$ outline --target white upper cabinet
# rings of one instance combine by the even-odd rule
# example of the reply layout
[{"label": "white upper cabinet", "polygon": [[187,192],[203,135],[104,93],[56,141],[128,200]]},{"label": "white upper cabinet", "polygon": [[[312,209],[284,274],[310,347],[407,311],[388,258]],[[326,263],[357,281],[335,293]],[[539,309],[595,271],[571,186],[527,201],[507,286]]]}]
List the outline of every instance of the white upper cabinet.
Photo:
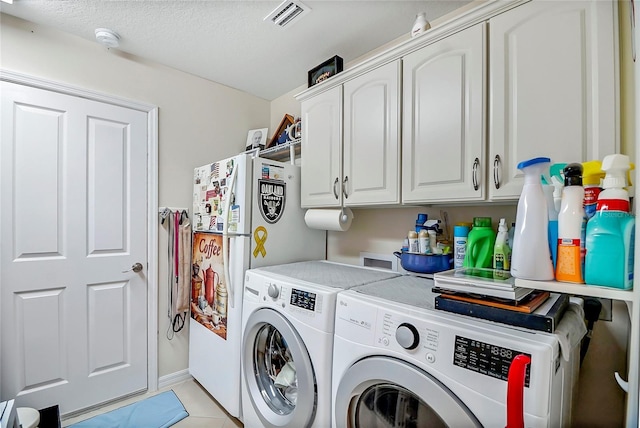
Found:
[{"label": "white upper cabinet", "polygon": [[337,207],[342,205],[342,191],[341,187],[342,171],[342,86],[337,86],[301,102],[302,137],[301,146],[301,207]]},{"label": "white upper cabinet", "polygon": [[520,197],[523,179],[516,166],[521,161],[540,156],[550,157],[553,162],[578,162],[601,158],[618,150],[615,66],[616,56],[614,3],[609,1],[532,1],[489,19],[489,85],[491,93],[490,102],[489,149],[489,199],[512,199]]},{"label": "white upper cabinet", "polygon": [[399,120],[400,104],[399,61],[394,61],[346,82],[344,86],[344,133],[342,190],[344,206],[356,206],[400,203],[400,176],[399,171],[400,151]]},{"label": "white upper cabinet", "polygon": [[[304,133],[302,139],[302,201],[304,207],[363,206],[518,200],[524,178],[516,168],[519,162],[539,156],[550,157],[554,163],[594,160],[619,151],[617,1],[571,1],[488,1],[450,21],[331,78],[301,94]],[[397,147],[401,134],[401,150]]]},{"label": "white upper cabinet", "polygon": [[399,59],[390,63],[368,71],[338,86],[304,99],[301,104],[303,130],[301,148],[301,177],[302,207],[320,207],[394,205],[400,204],[400,190],[399,161],[400,156],[399,115],[400,108]]},{"label": "white upper cabinet", "polygon": [[485,59],[485,23],[480,23],[407,55],[403,59],[402,199],[404,203],[424,203],[450,201],[477,201],[485,198],[485,189],[483,177],[484,155]]}]

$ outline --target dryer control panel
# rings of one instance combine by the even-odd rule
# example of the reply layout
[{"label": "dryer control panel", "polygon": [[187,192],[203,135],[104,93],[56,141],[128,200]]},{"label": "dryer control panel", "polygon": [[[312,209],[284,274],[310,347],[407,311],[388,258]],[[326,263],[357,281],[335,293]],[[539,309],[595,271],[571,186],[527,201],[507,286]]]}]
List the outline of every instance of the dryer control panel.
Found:
[{"label": "dryer control panel", "polygon": [[246,277],[244,287],[244,304],[254,305],[258,307],[269,308],[285,314],[288,318],[297,320],[320,330],[325,331],[333,331],[333,327],[335,312],[335,292],[331,293],[309,284],[299,284],[295,282],[256,274],[248,271]]},{"label": "dryer control panel", "polygon": [[294,288],[292,288],[291,292],[290,303],[291,305],[305,310],[314,311],[316,306],[317,294],[312,292],[302,290]]}]

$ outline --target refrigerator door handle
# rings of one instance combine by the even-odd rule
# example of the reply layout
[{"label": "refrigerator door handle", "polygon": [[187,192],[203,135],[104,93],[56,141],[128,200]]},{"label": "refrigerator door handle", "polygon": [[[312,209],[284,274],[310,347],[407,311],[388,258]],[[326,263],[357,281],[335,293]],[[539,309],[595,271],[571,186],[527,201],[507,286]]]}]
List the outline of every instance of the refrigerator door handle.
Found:
[{"label": "refrigerator door handle", "polygon": [[235,184],[238,165],[237,162],[233,168],[231,174],[227,197],[225,201],[223,213],[224,217],[223,222],[223,235],[222,244],[223,256],[224,272],[227,283],[228,295],[231,307],[232,309],[234,306],[234,288],[231,282],[229,267],[229,252],[227,240],[229,216],[230,202],[233,198],[233,191]]},{"label": "refrigerator door handle", "polygon": [[224,237],[250,237],[251,235],[252,234],[244,233],[226,233],[228,234],[223,234]]}]

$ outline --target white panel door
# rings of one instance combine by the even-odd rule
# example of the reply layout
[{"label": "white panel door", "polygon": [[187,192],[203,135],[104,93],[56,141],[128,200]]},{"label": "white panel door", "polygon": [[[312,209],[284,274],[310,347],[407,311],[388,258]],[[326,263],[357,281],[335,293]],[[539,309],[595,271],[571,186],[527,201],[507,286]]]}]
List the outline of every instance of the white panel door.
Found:
[{"label": "white panel door", "polygon": [[[65,414],[147,388],[147,284],[145,272],[147,264],[147,184],[147,113],[2,81],[1,180],[0,196],[2,353],[1,392],[3,399],[16,397],[18,405],[40,408],[58,404]],[[130,269],[138,262],[145,268],[137,273]]]},{"label": "white panel door", "polygon": [[345,206],[356,206],[400,203],[400,128],[399,123],[400,101],[400,64],[398,60],[361,75],[344,84],[344,127],[342,192]]},{"label": "white panel door", "polygon": [[481,23],[452,35],[410,54],[403,58],[403,122],[402,149],[402,199],[404,203],[417,203],[451,201],[475,201],[484,199],[482,172],[484,146],[485,24]]},{"label": "white panel door", "polygon": [[496,16],[489,21],[490,33],[490,114],[489,161],[492,168],[490,175],[490,199],[517,199],[521,193],[523,176],[516,166],[521,161],[542,156],[551,158],[553,162],[579,162],[600,159],[617,151],[615,81],[615,2],[605,1],[533,1]]},{"label": "white panel door", "polygon": [[342,178],[342,87],[336,87],[306,100],[301,103],[301,113],[303,130],[301,146],[301,203],[303,208],[341,206],[342,200],[341,182]]}]

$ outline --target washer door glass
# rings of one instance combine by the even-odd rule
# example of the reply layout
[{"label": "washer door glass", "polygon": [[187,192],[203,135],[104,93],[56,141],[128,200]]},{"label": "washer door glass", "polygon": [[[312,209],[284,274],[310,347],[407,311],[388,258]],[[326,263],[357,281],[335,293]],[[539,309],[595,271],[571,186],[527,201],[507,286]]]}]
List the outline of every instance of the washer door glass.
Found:
[{"label": "washer door glass", "polygon": [[339,380],[333,380],[338,383],[334,403],[335,428],[416,427],[481,427],[480,423],[466,405],[445,385],[434,376],[408,362],[389,357],[373,356],[358,361],[348,368]]},{"label": "washer door glass", "polygon": [[429,406],[416,395],[406,389],[394,384],[379,384],[368,388],[361,395],[358,400],[353,402],[349,409],[349,420],[355,421],[355,427],[394,427],[417,428],[421,427],[438,428],[446,428],[447,426],[440,416]]},{"label": "washer door glass", "polygon": [[279,331],[273,325],[265,324],[258,331],[253,349],[253,364],[259,389],[265,401],[275,413],[283,415],[289,414],[295,409],[298,391],[297,373],[291,350]]},{"label": "washer door glass", "polygon": [[264,427],[303,427],[311,425],[315,417],[317,405],[317,391],[315,373],[307,348],[296,329],[283,315],[271,309],[264,308],[253,312],[248,318],[245,326],[243,344],[243,369],[244,385],[249,396],[250,405]]}]

